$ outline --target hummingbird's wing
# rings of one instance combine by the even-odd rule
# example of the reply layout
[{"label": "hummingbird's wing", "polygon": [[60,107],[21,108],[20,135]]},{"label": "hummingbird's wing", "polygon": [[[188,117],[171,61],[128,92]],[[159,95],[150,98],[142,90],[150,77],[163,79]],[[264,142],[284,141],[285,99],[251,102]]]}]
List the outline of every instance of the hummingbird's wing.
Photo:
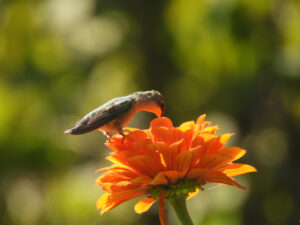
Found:
[{"label": "hummingbird's wing", "polygon": [[127,112],[131,109],[133,102],[133,101],[125,97],[121,97],[112,100],[94,110],[83,117],[82,119],[77,122],[75,126],[67,130],[65,133],[68,133],[76,135],[77,134],[83,134],[97,129],[113,120]]}]

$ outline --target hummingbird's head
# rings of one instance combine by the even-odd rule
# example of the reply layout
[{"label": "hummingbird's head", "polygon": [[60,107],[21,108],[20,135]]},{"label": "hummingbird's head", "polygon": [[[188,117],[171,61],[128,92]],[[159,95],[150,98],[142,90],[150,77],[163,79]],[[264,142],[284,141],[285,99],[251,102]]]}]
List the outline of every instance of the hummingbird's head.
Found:
[{"label": "hummingbird's head", "polygon": [[149,92],[152,92],[152,97],[151,97],[155,103],[158,109],[158,110],[155,114],[159,117],[160,117],[164,116],[165,110],[165,101],[161,93],[157,91],[153,90]]},{"label": "hummingbird's head", "polygon": [[158,117],[164,116],[165,110],[165,102],[163,97],[161,93],[155,90],[150,90],[152,91],[138,92],[134,93],[137,95],[138,102],[140,102],[142,106],[141,109],[147,111],[154,113]]}]

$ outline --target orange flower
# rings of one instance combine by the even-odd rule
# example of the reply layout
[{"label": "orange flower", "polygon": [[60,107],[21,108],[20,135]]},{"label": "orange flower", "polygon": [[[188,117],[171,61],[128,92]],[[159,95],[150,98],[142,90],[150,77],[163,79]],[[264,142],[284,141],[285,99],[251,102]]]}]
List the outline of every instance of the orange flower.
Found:
[{"label": "orange flower", "polygon": [[199,189],[203,189],[202,186],[207,183],[217,183],[236,186],[243,189],[246,189],[236,182],[232,177],[250,172],[256,172],[255,168],[249,165],[231,162],[242,157],[247,151],[238,147],[228,147],[224,148],[224,146],[232,134],[224,134],[216,137],[215,132],[218,128],[217,126],[209,126],[211,122],[205,121],[205,115],[201,115],[196,122],[192,121],[181,124],[179,127],[173,127],[171,120],[165,117],[152,120],[150,124],[150,129],[143,130],[128,128],[131,132],[127,134],[123,142],[120,135],[112,137],[111,142],[106,141],[106,145],[114,151],[106,158],[114,164],[110,167],[99,169],[102,171],[107,171],[96,180],[96,186],[101,186],[107,193],[100,198],[97,203],[97,209],[101,210],[101,214],[110,210],[122,203],[133,198],[144,195],[147,195],[135,205],[135,212],[140,213],[145,212],[151,207],[153,203],[159,200],[159,216],[162,225],[167,224],[165,213],[165,205],[164,200],[180,197],[191,197],[195,195]]}]

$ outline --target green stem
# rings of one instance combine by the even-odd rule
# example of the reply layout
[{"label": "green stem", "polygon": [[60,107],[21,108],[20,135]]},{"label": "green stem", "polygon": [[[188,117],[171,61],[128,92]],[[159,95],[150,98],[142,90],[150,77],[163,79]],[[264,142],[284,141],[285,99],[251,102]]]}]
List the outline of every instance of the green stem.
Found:
[{"label": "green stem", "polygon": [[191,219],[187,210],[186,203],[186,199],[184,198],[179,198],[175,199],[168,199],[170,203],[173,207],[182,225],[193,225],[193,223]]}]

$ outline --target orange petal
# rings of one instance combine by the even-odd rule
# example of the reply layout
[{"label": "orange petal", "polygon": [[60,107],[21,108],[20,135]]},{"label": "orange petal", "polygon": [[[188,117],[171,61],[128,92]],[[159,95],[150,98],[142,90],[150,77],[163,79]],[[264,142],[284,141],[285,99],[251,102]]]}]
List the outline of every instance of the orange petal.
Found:
[{"label": "orange petal", "polygon": [[222,136],[211,139],[209,142],[206,143],[208,144],[207,147],[207,148],[205,152],[207,154],[216,153],[218,152],[222,149],[223,145],[221,142],[221,137]]},{"label": "orange petal", "polygon": [[206,154],[208,155],[203,155],[200,159],[198,164],[196,166],[199,168],[210,169],[214,169],[224,165],[231,161],[231,160],[232,159],[227,156],[222,156],[218,154]]},{"label": "orange petal", "polygon": [[135,143],[147,138],[147,136],[145,132],[141,130],[136,130],[130,133],[125,136],[124,143],[128,142],[132,142]]},{"label": "orange petal", "polygon": [[146,185],[152,181],[152,180],[149,176],[143,175],[144,176],[140,176],[133,179],[131,181],[132,184],[141,184]]},{"label": "orange petal", "polygon": [[203,148],[203,154],[206,154],[217,153],[221,150],[224,145],[225,139],[229,140],[228,139],[228,136],[230,136],[226,134],[218,137],[215,137],[204,143]]},{"label": "orange petal", "polygon": [[174,143],[169,146],[168,146],[167,150],[164,154],[164,157],[167,164],[167,168],[170,170],[176,169],[175,168],[175,159],[179,152],[179,148],[180,149],[183,142],[183,140],[181,140],[179,141]]},{"label": "orange petal", "polygon": [[160,163],[164,166],[162,167],[167,168],[167,164],[163,154],[161,153],[159,153],[160,159]]},{"label": "orange petal", "polygon": [[160,170],[164,170],[165,168],[164,162],[163,159],[157,150],[158,150],[156,146],[157,145],[166,144],[164,143],[157,143],[153,144],[152,140],[151,140],[147,138],[137,143],[133,144],[132,149],[135,155],[146,155],[152,158],[155,162],[155,163]]},{"label": "orange petal", "polygon": [[133,171],[128,168],[129,167],[120,166],[113,165],[109,167],[100,168],[95,171],[95,173],[101,172],[104,171],[108,171],[112,172],[111,171],[115,172],[130,171],[132,172]]},{"label": "orange petal", "polygon": [[101,185],[103,190],[108,192],[111,193],[112,192],[111,187],[115,184],[111,183],[102,183]]},{"label": "orange petal", "polygon": [[146,212],[156,201],[154,198],[149,198],[147,197],[142,199],[137,203],[135,205],[135,212],[139,214]]},{"label": "orange petal", "polygon": [[197,125],[201,125],[205,120],[206,116],[206,114],[202,114],[204,115],[199,116],[196,123]]},{"label": "orange petal", "polygon": [[102,207],[100,213],[101,215],[110,210],[119,205],[120,204],[116,204],[116,202],[111,202],[107,204]]},{"label": "orange petal", "polygon": [[164,171],[163,173],[167,178],[170,184],[171,182],[172,184],[177,182],[179,178],[179,172],[177,171]]},{"label": "orange petal", "polygon": [[143,153],[147,153],[147,146],[153,144],[152,140],[149,138],[145,138],[147,139],[144,139],[133,144],[131,149],[130,150],[136,153],[140,153],[139,152]]},{"label": "orange petal", "polygon": [[109,193],[106,193],[102,195],[98,200],[96,204],[96,208],[99,210],[100,209],[106,204],[107,204],[108,198],[110,195]]},{"label": "orange petal", "polygon": [[122,151],[124,152],[119,152],[111,155],[105,158],[108,160],[114,163],[115,165],[113,166],[119,166],[127,168],[129,170],[137,171],[130,165],[130,164],[127,159],[133,156],[134,154],[132,152],[126,151]]},{"label": "orange petal", "polygon": [[166,170],[164,169],[170,170],[174,169],[173,163],[174,165],[175,158],[178,153],[178,150],[183,141],[182,139],[181,141],[174,143],[169,146],[166,143],[162,142],[158,142],[147,146],[148,151],[153,153],[153,157],[158,155],[159,153],[160,159],[160,164],[164,165],[162,170]]},{"label": "orange petal", "polygon": [[131,167],[138,171],[142,174],[149,176],[153,178],[154,177],[158,174],[160,170],[158,165],[157,165],[155,161],[152,157],[145,155],[138,155],[127,159],[127,160]]},{"label": "orange petal", "polygon": [[183,132],[179,129],[175,128],[173,129],[169,129],[165,127],[152,127],[151,130],[155,142],[163,142],[169,145],[178,141],[182,139],[184,139],[184,132]]},{"label": "orange petal", "polygon": [[144,154],[146,154],[153,158],[155,162],[160,169],[160,170],[164,170],[166,167],[166,159],[164,153],[168,151],[166,151],[167,147],[167,144],[163,142],[159,142],[152,144],[154,143],[148,144],[146,147],[146,151],[145,149]]},{"label": "orange petal", "polygon": [[128,143],[122,143],[122,138],[119,138],[117,142],[115,139],[111,139],[111,142],[107,141],[106,140],[105,145],[113,150],[113,151],[118,152],[130,149],[131,146],[128,146]]},{"label": "orange petal", "polygon": [[195,122],[193,121],[190,121],[183,123],[177,128],[184,132],[187,130],[191,130],[191,129],[193,130],[195,126]]},{"label": "orange petal", "polygon": [[162,190],[159,201],[159,216],[161,225],[166,225],[168,224],[167,221],[165,210],[165,199],[166,191],[164,190]]},{"label": "orange petal", "polygon": [[[126,186],[122,187],[115,187],[116,190],[112,193],[111,194],[108,200],[109,201],[117,201],[123,199],[125,199],[134,198],[129,196],[137,196],[145,194],[149,187],[139,187],[135,188]],[[131,186],[133,186],[132,184]]]},{"label": "orange petal", "polygon": [[223,145],[223,146],[227,143],[230,138],[231,137],[235,134],[233,133],[227,133],[220,136],[221,137],[220,141]]},{"label": "orange petal", "polygon": [[163,142],[167,144],[171,144],[173,143],[173,139],[172,135],[171,130],[165,127],[154,127],[150,129],[153,136],[155,142]]},{"label": "orange petal", "polygon": [[204,141],[204,139],[200,136],[196,135],[198,136],[196,136],[192,139],[191,148],[197,147],[198,146],[203,145]]},{"label": "orange petal", "polygon": [[229,161],[233,161],[236,160],[240,158],[244,155],[245,155],[246,152],[247,151],[241,148],[237,147],[232,146],[234,147],[229,147],[221,150],[219,153],[219,154],[223,156],[227,156],[230,157],[231,160]]},{"label": "orange petal", "polygon": [[96,179],[96,183],[97,185],[101,185],[102,183],[109,182],[113,183],[121,181],[127,181],[131,180],[138,175],[128,173],[130,174],[123,173],[123,174],[119,172],[108,172],[103,174]]},{"label": "orange petal", "polygon": [[165,117],[161,117],[159,118],[153,119],[150,124],[150,128],[159,127],[164,127],[169,129],[173,128],[173,124],[171,120],[169,118]]},{"label": "orange petal", "polygon": [[[169,144],[171,144],[175,142],[179,141],[183,139],[185,139],[185,133],[179,129],[178,128],[174,128],[171,132],[172,140]],[[191,132],[193,132],[192,129]]]},{"label": "orange petal", "polygon": [[[141,188],[142,185],[139,183],[133,183],[130,181],[119,181],[121,182],[114,183],[114,184],[110,186],[110,192],[115,196],[117,192],[120,193],[125,191],[134,190]],[[105,184],[107,184],[106,182]]]},{"label": "orange petal", "polygon": [[181,179],[185,176],[186,172],[187,171],[180,172],[175,170],[171,170],[169,171],[164,171],[162,172],[167,178],[169,182],[170,183],[174,184],[175,183],[180,179]]},{"label": "orange petal", "polygon": [[176,156],[175,161],[175,169],[181,172],[184,171],[185,171],[192,167],[192,165],[194,161],[195,157],[197,153],[197,151],[184,151],[182,152]]},{"label": "orange petal", "polygon": [[142,195],[145,194],[145,191],[133,190],[128,190],[130,191],[126,191],[115,194],[112,195],[112,194],[108,197],[108,201],[106,205],[103,206],[101,210],[101,214],[102,214],[114,208],[122,203],[131,199]]},{"label": "orange petal", "polygon": [[195,147],[199,145],[203,145],[203,144],[208,142],[210,140],[216,137],[215,135],[207,133],[203,133],[205,134],[198,135],[193,138],[191,145],[192,148]]},{"label": "orange petal", "polygon": [[168,184],[168,180],[162,172],[161,172],[156,176],[155,177],[150,184],[151,185],[164,185]]},{"label": "orange petal", "polygon": [[218,125],[214,126],[207,127],[201,130],[201,133],[208,133],[213,134],[220,128],[217,126]]},{"label": "orange petal", "polygon": [[183,142],[180,148],[180,151],[185,151],[190,149],[191,147],[191,145],[193,137],[194,131],[193,129],[188,129],[190,130],[187,130],[184,132],[182,137],[177,140],[179,140],[183,138]]},{"label": "orange petal", "polygon": [[[225,184],[229,185],[236,186],[242,189],[246,189],[246,188],[242,186],[231,178],[225,175],[225,173],[222,177],[222,174],[217,175],[219,176],[211,175],[206,177],[204,181],[206,182],[204,183],[216,183]],[[202,181],[201,177],[199,180],[200,181]]]},{"label": "orange petal", "polygon": [[210,126],[211,124],[211,122],[209,121],[204,121],[202,125],[204,127],[202,129],[207,126]]},{"label": "orange petal", "polygon": [[205,174],[205,170],[200,168],[195,168],[191,169],[187,174],[186,177],[187,180],[195,180],[200,176],[204,174]]},{"label": "orange petal", "polygon": [[233,176],[237,176],[243,174],[253,172],[257,172],[256,168],[253,167],[253,166],[245,164],[233,163],[235,164],[231,164],[225,167],[220,170],[221,171],[228,176],[233,177]]},{"label": "orange petal", "polygon": [[206,169],[195,168],[195,169],[190,170],[186,176],[187,179],[195,179],[200,182],[203,183],[218,183],[232,185],[236,186],[240,188],[244,189],[246,188],[242,186],[235,181],[230,177],[219,171],[214,170]]},{"label": "orange petal", "polygon": [[191,163],[190,168],[194,167],[199,161],[202,154],[202,146],[200,146],[202,145],[195,147],[189,150],[194,152],[193,161]]},{"label": "orange petal", "polygon": [[[132,156],[134,156],[134,153],[132,151],[126,150],[124,151],[119,152],[115,152],[109,153],[111,154],[107,156],[106,159],[114,163],[118,164],[118,159],[122,158],[120,159],[126,159]],[[119,160],[121,161],[123,160]]]}]

